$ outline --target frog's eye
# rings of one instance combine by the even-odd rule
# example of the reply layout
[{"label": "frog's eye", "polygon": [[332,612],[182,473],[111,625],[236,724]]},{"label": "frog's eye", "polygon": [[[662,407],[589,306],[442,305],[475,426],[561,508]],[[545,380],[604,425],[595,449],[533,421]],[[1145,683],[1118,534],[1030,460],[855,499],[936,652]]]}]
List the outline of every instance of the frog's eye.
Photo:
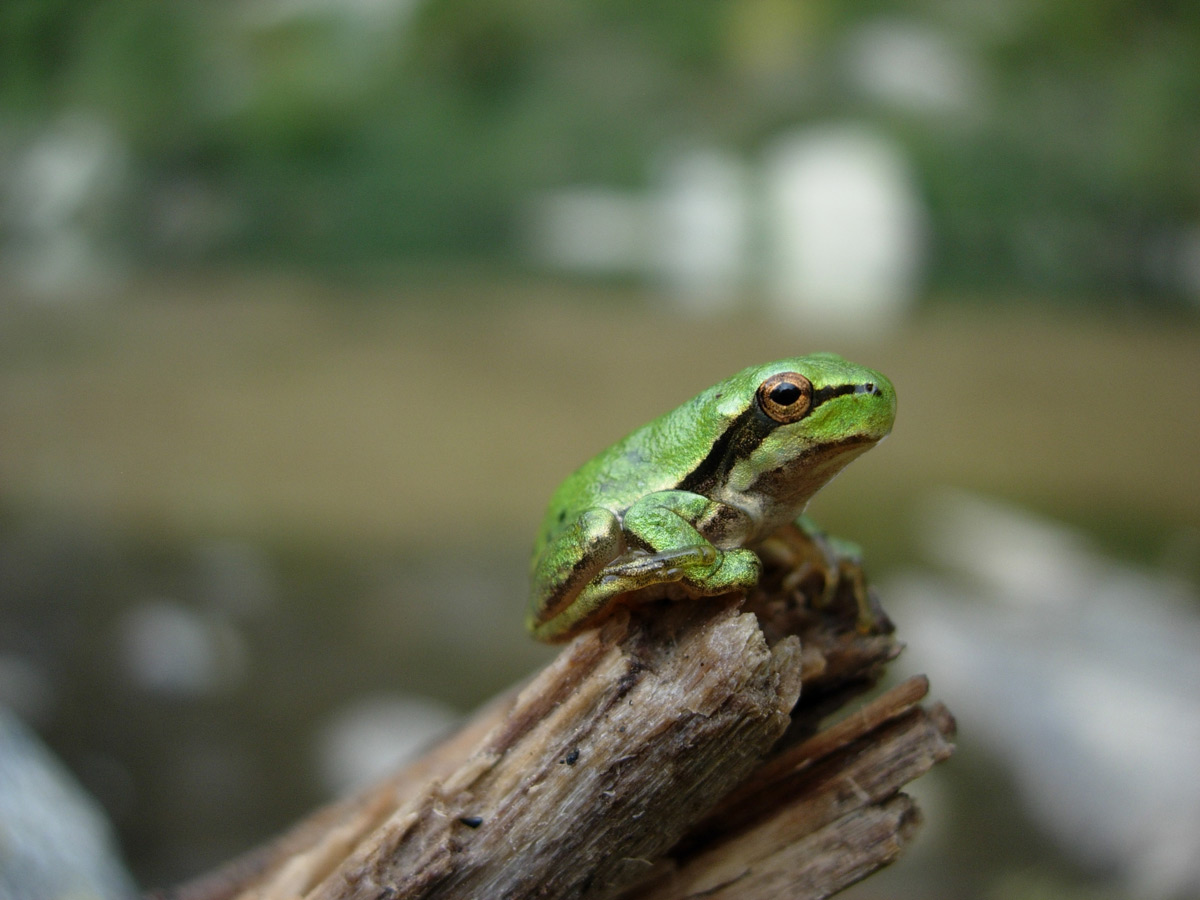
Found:
[{"label": "frog's eye", "polygon": [[759,386],[757,393],[758,402],[763,411],[774,420],[782,424],[792,423],[803,417],[810,410],[813,391],[811,382],[803,375],[793,372],[777,373],[766,380]]}]

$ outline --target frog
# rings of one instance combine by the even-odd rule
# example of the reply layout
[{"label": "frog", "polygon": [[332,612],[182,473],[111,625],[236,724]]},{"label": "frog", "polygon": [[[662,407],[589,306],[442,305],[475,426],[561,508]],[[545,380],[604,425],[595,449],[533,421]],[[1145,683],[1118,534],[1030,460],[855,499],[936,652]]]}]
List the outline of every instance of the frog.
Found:
[{"label": "frog", "polygon": [[634,431],[577,469],[553,493],[535,541],[530,569],[531,588],[525,625],[534,638],[550,643],[563,642],[602,623],[619,607],[634,607],[656,599],[685,600],[748,590],[757,584],[764,564],[756,549],[786,526],[813,535],[816,526],[803,513],[811,497],[852,461],[891,433],[896,413],[896,391],[885,375],[832,353],[815,353],[748,367]]}]

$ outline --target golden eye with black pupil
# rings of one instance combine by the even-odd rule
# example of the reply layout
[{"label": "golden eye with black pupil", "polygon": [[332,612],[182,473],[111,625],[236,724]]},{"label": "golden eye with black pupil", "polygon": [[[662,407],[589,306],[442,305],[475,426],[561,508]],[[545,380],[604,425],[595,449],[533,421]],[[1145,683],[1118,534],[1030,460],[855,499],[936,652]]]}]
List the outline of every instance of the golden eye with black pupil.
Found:
[{"label": "golden eye with black pupil", "polygon": [[782,424],[792,423],[803,417],[810,410],[813,392],[812,383],[803,375],[793,372],[777,373],[766,380],[759,386],[757,393],[758,402],[763,411],[772,419]]}]

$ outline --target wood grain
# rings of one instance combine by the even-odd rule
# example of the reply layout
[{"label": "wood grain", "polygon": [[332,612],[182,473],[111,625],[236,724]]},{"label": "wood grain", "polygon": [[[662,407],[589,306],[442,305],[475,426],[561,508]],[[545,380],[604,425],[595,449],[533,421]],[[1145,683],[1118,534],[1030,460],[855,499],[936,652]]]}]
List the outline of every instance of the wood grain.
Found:
[{"label": "wood grain", "polygon": [[953,718],[941,706],[921,707],[929,685],[913,678],[849,713],[838,713],[875,685],[900,648],[882,611],[867,624],[848,589],[828,593],[793,570],[772,563],[758,591],[703,601],[667,603],[614,615],[601,628],[578,636],[525,685],[498,697],[415,763],[359,795],[319,811],[272,844],[204,879],[158,895],[176,900],[454,900],[470,898],[619,898],[626,899],[826,897],[896,859],[912,838],[921,817],[900,788],[952,753]]}]

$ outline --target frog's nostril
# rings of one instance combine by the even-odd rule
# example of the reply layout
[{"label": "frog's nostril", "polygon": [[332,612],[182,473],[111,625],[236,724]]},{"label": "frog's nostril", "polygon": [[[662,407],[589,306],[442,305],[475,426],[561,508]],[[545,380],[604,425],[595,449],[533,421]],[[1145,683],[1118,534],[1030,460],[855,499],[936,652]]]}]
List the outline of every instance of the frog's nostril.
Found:
[{"label": "frog's nostril", "polygon": [[857,386],[855,393],[864,393],[873,395],[877,395],[881,392],[879,389],[874,383],[868,382]]}]

